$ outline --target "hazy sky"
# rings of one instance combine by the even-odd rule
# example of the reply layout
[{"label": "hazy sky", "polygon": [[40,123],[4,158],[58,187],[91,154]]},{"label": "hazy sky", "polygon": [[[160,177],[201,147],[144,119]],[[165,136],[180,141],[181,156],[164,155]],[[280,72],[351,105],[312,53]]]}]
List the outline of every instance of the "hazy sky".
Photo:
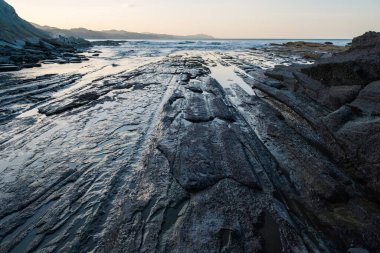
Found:
[{"label": "hazy sky", "polygon": [[62,0],[58,1],[50,0],[5,0],[14,6],[20,16],[27,20],[38,24],[66,28],[83,27],[95,30],[118,29],[139,32],[147,32],[185,35],[203,33],[222,38],[350,38],[370,30],[380,31],[380,0]]}]

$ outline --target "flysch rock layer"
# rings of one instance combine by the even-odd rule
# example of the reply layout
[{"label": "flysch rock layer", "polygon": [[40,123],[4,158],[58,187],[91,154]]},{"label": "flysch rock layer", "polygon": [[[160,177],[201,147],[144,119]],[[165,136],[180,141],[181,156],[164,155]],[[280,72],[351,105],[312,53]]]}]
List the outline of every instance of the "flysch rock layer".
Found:
[{"label": "flysch rock layer", "polygon": [[[378,147],[379,143],[378,84],[376,77],[350,83],[351,72],[346,81],[333,73],[327,80],[318,80],[319,70],[332,62],[338,62],[329,71],[349,70],[344,59],[353,54],[366,62],[355,41],[364,46],[368,41],[364,38],[355,39],[351,50],[328,60],[320,60],[314,65],[296,65],[271,68],[267,63],[290,61],[282,56],[274,56],[267,52],[255,51],[239,53],[202,53],[198,56],[182,54],[95,81],[86,88],[53,100],[38,107],[39,113],[46,116],[41,122],[32,118],[13,118],[1,124],[0,155],[0,252],[377,252],[380,247]],[[239,84],[227,84],[217,76],[219,67],[244,80],[253,87],[252,94]],[[16,105],[25,97],[16,98],[9,92],[8,105]],[[26,82],[30,87],[45,80],[39,78]]]}]

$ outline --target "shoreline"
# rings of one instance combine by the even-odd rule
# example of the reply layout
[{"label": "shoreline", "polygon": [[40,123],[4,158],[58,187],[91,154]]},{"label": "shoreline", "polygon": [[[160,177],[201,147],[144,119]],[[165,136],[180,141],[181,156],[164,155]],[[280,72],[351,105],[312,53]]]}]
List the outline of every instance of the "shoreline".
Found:
[{"label": "shoreline", "polygon": [[[4,166],[0,180],[0,199],[1,253],[17,249],[37,251],[42,250],[113,251],[142,251],[177,252],[189,249],[200,252],[217,251],[221,248],[235,252],[281,250],[288,252],[330,251],[335,252],[371,252],[379,248],[378,235],[379,194],[377,148],[380,142],[379,75],[375,70],[379,67],[380,35],[371,33],[353,40],[352,47],[344,51],[321,44],[320,59],[305,59],[304,53],[317,48],[310,45],[276,47],[256,50],[172,51],[151,52],[145,49],[130,51],[114,46],[90,62],[103,61],[99,68],[83,69],[81,73],[69,70],[56,75],[22,76],[3,74],[0,106],[9,111],[2,111],[0,129],[0,164]],[[134,68],[127,68],[126,58],[140,60],[141,55],[156,62],[142,62]],[[53,95],[71,87],[77,87],[62,96]],[[17,117],[30,109],[36,110],[34,114]],[[357,71],[351,73],[352,63]]]},{"label": "shoreline", "polygon": [[[0,72],[17,71],[26,68],[41,67],[41,64],[48,63],[48,64],[55,63],[61,64],[74,63],[79,63],[83,61],[88,61],[89,59],[82,54],[85,52],[94,52],[93,56],[95,56],[98,50],[90,50],[97,46],[119,46],[124,43],[132,41],[153,41],[157,42],[174,41],[182,42],[191,41],[197,42],[202,41],[229,41],[227,40],[150,40],[90,40],[88,45],[86,47],[80,46],[85,42],[80,41],[76,42],[75,38],[70,38],[74,42],[67,43],[73,45],[73,47],[49,48],[43,44],[33,44],[27,43],[25,47],[21,49],[12,48],[9,46],[0,47],[0,57],[2,60],[0,64]],[[292,42],[302,42],[307,45],[319,40],[296,41],[298,40],[285,42],[283,40],[268,40],[268,44],[260,45],[260,48],[272,48],[269,50],[275,50],[275,47],[287,47],[288,44]],[[319,42],[320,48],[316,51],[324,51],[321,46],[332,43],[327,41],[323,44]],[[339,51],[340,46],[337,46],[329,51],[335,52]],[[281,41],[285,43],[282,44],[273,44],[273,41]],[[305,50],[313,53],[313,48],[308,48],[304,47]],[[295,48],[291,48],[292,52],[294,54]],[[244,50],[248,48],[240,48]],[[256,41],[254,40],[246,40],[249,41]],[[313,58],[310,53],[311,58]]]}]

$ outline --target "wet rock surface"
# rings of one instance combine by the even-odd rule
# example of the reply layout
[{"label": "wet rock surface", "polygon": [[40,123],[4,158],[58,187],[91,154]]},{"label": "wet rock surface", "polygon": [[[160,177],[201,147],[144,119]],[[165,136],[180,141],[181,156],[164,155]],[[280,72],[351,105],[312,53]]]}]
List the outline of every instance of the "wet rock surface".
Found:
[{"label": "wet rock surface", "polygon": [[[379,248],[380,221],[378,173],[379,118],[378,101],[379,84],[375,79],[366,85],[345,83],[335,85],[324,83],[305,72],[322,64],[303,66],[307,62],[302,55],[291,56],[259,49],[241,52],[191,52],[179,53],[140,67],[97,78],[87,85],[64,96],[52,97],[52,90],[70,86],[81,74],[41,76],[34,79],[20,79],[2,74],[1,102],[8,110],[3,112],[0,128],[0,252],[376,252]],[[18,117],[26,108],[38,111],[37,116]],[[43,100],[32,101],[34,95]]]},{"label": "wet rock surface", "polygon": [[[321,60],[311,66],[296,67],[291,71],[286,73],[286,78],[282,73],[286,72],[276,67],[272,72],[268,72],[268,76],[282,78],[284,86],[295,92],[316,102],[317,106],[328,108],[321,118],[324,124],[334,136],[345,153],[344,160],[336,160],[344,163],[347,170],[362,183],[365,189],[374,193],[374,197],[378,199],[379,187],[377,183],[379,177],[378,170],[379,156],[374,153],[372,149],[378,147],[380,140],[378,136],[380,99],[379,94],[380,67],[379,54],[380,50],[379,33],[369,32],[353,40],[350,50],[339,54],[332,58]],[[335,150],[331,150],[331,155],[337,158]],[[377,158],[371,158],[374,154]]]},{"label": "wet rock surface", "polygon": [[[349,197],[344,200],[344,207],[334,208],[333,217],[340,217],[337,223],[343,222],[347,228],[334,232],[333,236],[342,237],[342,235],[350,237],[354,240],[365,234],[367,238],[360,242],[375,252],[380,247],[372,242],[378,240],[376,234],[369,235],[370,227],[378,229],[378,210],[373,208],[377,205],[380,187],[378,183],[379,175],[379,156],[374,149],[378,149],[380,142],[378,134],[379,128],[378,100],[379,102],[378,69],[379,65],[378,51],[380,47],[378,33],[368,33],[353,40],[351,49],[328,59],[324,59],[311,66],[294,66],[290,68],[278,67],[267,72],[266,75],[277,80],[281,83],[282,90],[274,90],[263,83],[253,82],[256,87],[270,96],[270,100],[279,100],[286,106],[293,107],[296,100],[304,100],[303,105],[297,106],[297,115],[307,119],[317,134],[326,140],[317,144],[325,150],[325,155],[331,158],[332,162],[340,168],[339,170],[351,178],[353,182],[344,184]],[[377,220],[373,225],[363,220],[364,214],[359,215],[351,202],[357,202],[357,197],[362,200],[355,204],[366,210],[366,216],[371,208],[374,211],[372,220]],[[325,141],[331,139],[336,145],[332,146]],[[313,112],[309,107],[313,107],[320,112]],[[338,196],[344,196],[344,192],[340,192]],[[353,189],[347,189],[350,184]]]}]

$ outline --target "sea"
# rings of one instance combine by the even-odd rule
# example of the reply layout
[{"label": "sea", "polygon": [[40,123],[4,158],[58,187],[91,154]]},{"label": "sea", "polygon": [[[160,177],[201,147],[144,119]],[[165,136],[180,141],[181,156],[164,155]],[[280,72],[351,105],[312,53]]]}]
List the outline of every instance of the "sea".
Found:
[{"label": "sea", "polygon": [[[91,60],[77,64],[43,64],[41,68],[24,69],[17,72],[7,73],[22,78],[33,78],[41,75],[56,74],[78,74],[83,75],[81,81],[72,88],[85,85],[103,76],[109,75],[136,68],[142,65],[162,59],[167,56],[184,52],[212,52],[235,51],[233,52],[245,51],[252,48],[262,48],[269,47],[273,44],[280,44],[293,41],[301,41],[322,43],[331,42],[336,45],[343,46],[351,42],[351,40],[345,39],[315,39],[311,40],[299,39],[244,39],[236,40],[114,40],[117,41],[123,41],[120,46],[96,46],[85,52],[83,54]],[[93,56],[93,51],[97,51],[101,52],[99,56]]]}]

